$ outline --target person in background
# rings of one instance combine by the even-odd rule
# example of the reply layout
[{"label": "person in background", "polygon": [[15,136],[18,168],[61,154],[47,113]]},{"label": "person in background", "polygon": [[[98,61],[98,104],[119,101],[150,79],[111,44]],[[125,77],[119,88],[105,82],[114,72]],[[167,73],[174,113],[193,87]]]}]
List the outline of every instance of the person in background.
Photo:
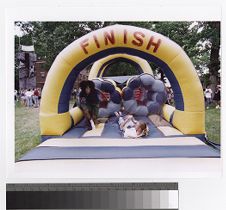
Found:
[{"label": "person in background", "polygon": [[73,108],[77,107],[78,106],[79,107],[80,102],[79,97],[81,90],[80,86],[77,91],[76,89],[75,91],[75,88],[72,93],[75,100],[74,105],[73,103]]},{"label": "person in background", "polygon": [[39,95],[38,98],[38,102],[40,106],[40,104],[41,96],[42,92],[41,88],[38,88]]},{"label": "person in background", "polygon": [[15,102],[19,100],[17,100],[17,95],[18,91],[16,90],[14,90],[14,100]]},{"label": "person in background", "polygon": [[34,95],[35,88],[33,88],[32,90],[31,88],[32,96],[32,106],[35,106]]},{"label": "person in background", "polygon": [[72,92],[72,99],[75,100],[76,100],[77,92],[76,88],[74,88]]},{"label": "person in background", "polygon": [[212,101],[212,95],[213,93],[210,87],[211,86],[207,86],[207,87],[204,92],[204,93],[206,100],[206,105],[207,109],[208,109]]},{"label": "person in background", "polygon": [[34,90],[33,96],[34,104],[35,109],[36,108],[39,107],[39,92],[37,88]]},{"label": "person in background", "polygon": [[26,102],[26,106],[28,107],[32,107],[32,99],[33,91],[32,93],[31,89],[29,89],[25,92]]},{"label": "person in background", "polygon": [[214,95],[213,101],[214,100],[216,107],[216,109],[219,109],[220,108],[221,98],[221,86],[219,85],[218,84]]},{"label": "person in background", "polygon": [[173,92],[171,88],[172,87],[167,87],[166,92],[167,90],[167,104],[172,105],[173,103]]},{"label": "person in background", "polygon": [[88,128],[90,128],[90,125],[92,129],[95,129],[95,125],[97,124],[97,120],[99,109],[99,102],[98,93],[96,89],[95,88],[95,84],[91,81],[82,81],[80,84],[81,91],[79,94],[79,106],[82,110],[87,122]]},{"label": "person in background", "polygon": [[18,103],[20,99],[20,91],[17,91],[16,99]]},{"label": "person in background", "polygon": [[27,90],[21,89],[20,92],[20,101],[22,106],[26,106],[26,100],[25,91]]}]

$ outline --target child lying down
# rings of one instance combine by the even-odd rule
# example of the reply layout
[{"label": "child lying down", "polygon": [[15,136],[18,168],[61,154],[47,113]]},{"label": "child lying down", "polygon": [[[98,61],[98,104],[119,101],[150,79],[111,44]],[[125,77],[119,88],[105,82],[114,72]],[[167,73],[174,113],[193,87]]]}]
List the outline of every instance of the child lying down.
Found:
[{"label": "child lying down", "polygon": [[122,130],[124,134],[125,139],[126,138],[137,138],[147,136],[149,132],[149,129],[146,123],[142,121],[136,121],[132,115],[127,115],[123,117],[121,113],[122,112],[115,112],[115,114],[118,118],[118,121],[121,132]]}]

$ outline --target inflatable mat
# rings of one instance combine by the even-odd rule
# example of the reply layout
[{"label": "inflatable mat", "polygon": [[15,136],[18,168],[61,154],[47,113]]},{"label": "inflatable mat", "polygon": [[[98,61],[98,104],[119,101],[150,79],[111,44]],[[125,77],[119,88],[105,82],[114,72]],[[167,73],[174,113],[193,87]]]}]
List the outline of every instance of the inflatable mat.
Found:
[{"label": "inflatable mat", "polygon": [[134,140],[119,139],[111,140],[107,141],[99,139],[81,139],[83,140],[75,139],[50,139],[44,142],[29,152],[18,161],[39,160],[66,159],[105,159],[128,158],[176,158],[181,157],[188,158],[219,158],[220,156],[219,151],[218,151],[202,142],[202,141],[194,137],[174,137],[172,138],[160,138],[152,139],[148,141],[140,139]]},{"label": "inflatable mat", "polygon": [[[88,131],[89,135],[88,134],[89,138],[97,138],[95,137],[109,139],[114,138],[112,139],[119,138],[124,138],[122,133],[119,128],[118,121],[116,117],[110,117],[105,123],[101,123],[101,126],[98,126],[96,130],[90,131],[85,127],[85,121],[84,119],[79,123],[63,135],[61,136],[42,136],[42,141],[44,141],[50,138],[86,138],[86,134]],[[144,116],[136,116],[135,119],[137,120],[141,120],[144,122],[146,122],[149,128],[149,135],[143,138],[147,138],[165,137],[164,132],[161,131],[161,128],[157,128],[154,124],[148,117]]]}]

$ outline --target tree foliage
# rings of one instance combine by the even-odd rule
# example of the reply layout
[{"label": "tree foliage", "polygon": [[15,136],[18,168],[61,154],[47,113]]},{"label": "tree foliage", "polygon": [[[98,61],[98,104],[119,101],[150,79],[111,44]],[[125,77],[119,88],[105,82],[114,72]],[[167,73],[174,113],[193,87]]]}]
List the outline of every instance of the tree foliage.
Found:
[{"label": "tree foliage", "polygon": [[117,62],[119,63],[115,63],[111,65],[109,65],[105,71],[104,76],[121,76],[136,75],[138,72],[136,68],[134,68],[136,67],[130,64],[131,63],[121,62]]},{"label": "tree foliage", "polygon": [[[220,49],[220,22],[185,22],[187,21],[179,22],[137,22],[105,22],[15,22],[16,27],[17,26],[25,33],[20,39],[20,43],[24,45],[34,44],[36,53],[37,53],[39,59],[44,59],[47,63],[47,68],[49,68],[59,52],[69,44],[80,37],[94,30],[110,25],[117,24],[131,25],[144,28],[149,29],[162,34],[170,38],[183,48],[192,61],[201,79],[206,78],[206,74],[212,75],[219,78],[220,61],[220,57],[219,53]],[[121,63],[114,64],[115,72],[120,75],[120,72],[128,71],[129,74],[134,72],[134,68],[135,67]],[[19,42],[17,36],[15,36],[15,52],[17,51]],[[151,64],[155,71],[159,71],[157,67],[153,64]],[[205,70],[209,68],[209,72]]]}]

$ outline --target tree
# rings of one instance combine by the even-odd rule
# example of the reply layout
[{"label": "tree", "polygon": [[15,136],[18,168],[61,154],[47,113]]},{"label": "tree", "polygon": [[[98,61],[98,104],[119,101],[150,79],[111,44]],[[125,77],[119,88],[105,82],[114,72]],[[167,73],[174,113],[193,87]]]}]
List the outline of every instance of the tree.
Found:
[{"label": "tree", "polygon": [[210,81],[210,86],[214,93],[219,82],[219,78],[220,62],[220,22],[208,22],[206,23],[205,24],[206,30],[206,34],[207,32],[209,36],[208,36],[210,44],[210,57],[208,67],[209,67]]},{"label": "tree", "polygon": [[24,36],[20,37],[16,35],[14,40],[15,46],[14,44],[15,48],[14,60],[15,66],[15,85],[14,83],[15,89],[17,89],[18,91],[19,87],[19,68],[18,70],[19,63],[17,57],[17,55],[19,51],[19,47],[20,43],[23,43],[23,45],[30,45],[34,44],[32,42],[32,38],[31,34],[25,34]]},{"label": "tree", "polygon": [[[35,50],[39,58],[45,60],[47,63],[47,68],[49,69],[55,58],[60,51],[76,39],[94,30],[107,26],[115,24],[131,25],[144,28],[158,32],[170,38],[183,48],[190,58],[194,65],[202,81],[206,81],[206,73],[205,69],[209,68],[209,82],[215,87],[219,79],[220,59],[219,55],[220,45],[220,22],[193,22],[189,21],[177,22],[179,21],[171,22],[151,22],[147,21],[143,22],[132,22],[106,21],[104,22],[16,22],[15,24],[20,27],[24,34],[21,38],[21,44],[33,43],[35,46]],[[117,63],[119,64],[114,64],[114,68],[117,69],[116,74],[120,73],[119,71],[133,70],[128,65]],[[155,64],[150,63],[154,72],[161,74],[161,79],[165,78],[163,73]]]},{"label": "tree", "polygon": [[[33,42],[35,46],[35,50],[37,54],[40,59],[44,59],[47,63],[47,67],[49,68],[57,55],[61,51],[68,45],[76,39],[88,33],[93,30],[95,30],[103,26],[101,22],[16,22],[15,24],[23,30],[25,34],[29,34],[32,38]],[[22,40],[20,43],[26,45]]]},{"label": "tree", "polygon": [[136,75],[138,73],[136,67],[133,65],[129,63],[123,62],[117,62],[119,63],[114,63],[108,66],[106,71],[105,72],[104,76],[119,76]]}]

